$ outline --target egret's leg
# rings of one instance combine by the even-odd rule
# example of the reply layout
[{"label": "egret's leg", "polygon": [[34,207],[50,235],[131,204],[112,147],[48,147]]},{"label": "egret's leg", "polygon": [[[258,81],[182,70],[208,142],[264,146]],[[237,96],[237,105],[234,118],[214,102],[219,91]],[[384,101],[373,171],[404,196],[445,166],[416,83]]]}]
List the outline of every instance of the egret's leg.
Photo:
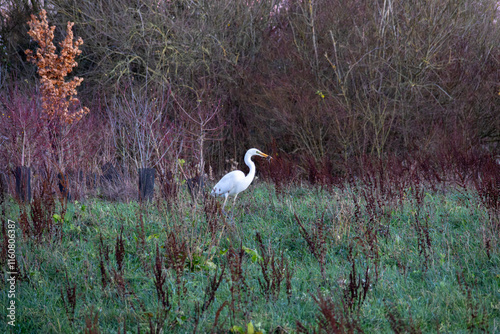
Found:
[{"label": "egret's leg", "polygon": [[236,194],[233,201],[233,208],[234,208],[237,196],[239,195],[237,194]]},{"label": "egret's leg", "polygon": [[228,197],[227,193],[225,196],[225,198],[222,209],[224,210]]},{"label": "egret's leg", "polygon": [[223,204],[222,211],[225,212],[224,210],[228,197],[228,193],[226,193],[225,196],[225,200]]}]

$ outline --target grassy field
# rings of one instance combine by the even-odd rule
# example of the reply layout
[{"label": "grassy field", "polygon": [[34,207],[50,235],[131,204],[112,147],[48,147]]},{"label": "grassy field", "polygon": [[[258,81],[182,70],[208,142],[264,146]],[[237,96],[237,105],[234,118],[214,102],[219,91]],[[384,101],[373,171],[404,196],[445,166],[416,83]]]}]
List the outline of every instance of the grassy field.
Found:
[{"label": "grassy field", "polygon": [[[398,196],[386,196],[378,190],[360,186],[328,189],[295,186],[276,195],[274,186],[260,182],[241,195],[225,217],[213,199],[193,205],[188,193],[180,193],[172,203],[157,200],[148,204],[108,202],[100,199],[69,203],[64,217],[60,217],[60,204],[55,207],[54,225],[50,229],[28,238],[17,227],[16,246],[19,274],[16,286],[16,324],[14,328],[1,321],[0,332],[31,333],[185,333],[189,332],[284,333],[304,332],[427,333],[500,332],[500,263],[497,219],[483,205],[476,192],[465,188],[432,190],[423,187],[401,189]],[[11,219],[26,229],[34,221],[29,211],[24,223],[18,205],[11,200],[4,204],[6,210],[4,220]],[[0,287],[2,318],[7,314],[7,274]],[[2,266],[6,269],[6,261],[2,255]]]}]

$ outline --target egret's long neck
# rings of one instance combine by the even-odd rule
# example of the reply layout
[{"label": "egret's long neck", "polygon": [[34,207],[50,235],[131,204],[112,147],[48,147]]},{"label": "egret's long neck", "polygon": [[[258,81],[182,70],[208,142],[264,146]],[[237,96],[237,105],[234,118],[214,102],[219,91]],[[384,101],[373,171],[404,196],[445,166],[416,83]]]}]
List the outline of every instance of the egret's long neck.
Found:
[{"label": "egret's long neck", "polygon": [[246,179],[249,179],[251,183],[255,175],[256,169],[254,162],[251,159],[252,156],[250,155],[245,155],[244,161],[249,168],[250,170],[248,174],[246,175]]}]

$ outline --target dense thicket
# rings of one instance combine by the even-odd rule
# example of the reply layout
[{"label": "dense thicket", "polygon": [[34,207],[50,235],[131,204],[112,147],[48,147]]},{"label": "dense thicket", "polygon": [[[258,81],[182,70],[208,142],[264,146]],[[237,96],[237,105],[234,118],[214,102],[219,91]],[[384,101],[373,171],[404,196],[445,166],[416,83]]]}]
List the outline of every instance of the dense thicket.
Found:
[{"label": "dense thicket", "polygon": [[[305,1],[187,0],[167,1],[103,0],[91,1],[52,0],[44,2],[52,22],[60,35],[67,21],[75,22],[75,34],[84,40],[76,74],[84,79],[80,96],[93,112],[93,122],[107,124],[114,137],[103,142],[109,147],[105,159],[130,157],[122,129],[131,127],[122,122],[124,109],[144,109],[160,94],[162,98],[161,121],[179,130],[174,149],[204,156],[221,170],[227,157],[239,158],[247,147],[276,148],[307,160],[324,161],[344,161],[367,154],[382,157],[390,153],[405,154],[418,151],[433,155],[443,147],[453,146],[462,152],[478,146],[497,154],[500,135],[500,33],[498,5],[495,0],[435,0],[415,1],[313,0]],[[13,1],[13,6],[2,12],[2,91],[12,80],[35,79],[34,69],[24,60],[24,49],[36,47],[26,34],[28,14],[38,11],[41,5],[27,6],[24,1]],[[129,123],[145,115],[134,113]]]}]

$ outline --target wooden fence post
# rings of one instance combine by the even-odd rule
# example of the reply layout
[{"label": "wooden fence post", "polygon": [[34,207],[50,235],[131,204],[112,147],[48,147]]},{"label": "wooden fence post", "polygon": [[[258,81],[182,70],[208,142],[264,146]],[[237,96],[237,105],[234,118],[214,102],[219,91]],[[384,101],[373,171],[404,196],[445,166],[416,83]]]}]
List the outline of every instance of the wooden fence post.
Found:
[{"label": "wooden fence post", "polygon": [[16,194],[21,201],[26,203],[31,201],[31,171],[29,167],[25,166],[17,166],[15,170],[16,190]]},{"label": "wooden fence post", "polygon": [[139,182],[139,201],[148,200],[152,200],[154,194],[155,168],[138,168]]}]

